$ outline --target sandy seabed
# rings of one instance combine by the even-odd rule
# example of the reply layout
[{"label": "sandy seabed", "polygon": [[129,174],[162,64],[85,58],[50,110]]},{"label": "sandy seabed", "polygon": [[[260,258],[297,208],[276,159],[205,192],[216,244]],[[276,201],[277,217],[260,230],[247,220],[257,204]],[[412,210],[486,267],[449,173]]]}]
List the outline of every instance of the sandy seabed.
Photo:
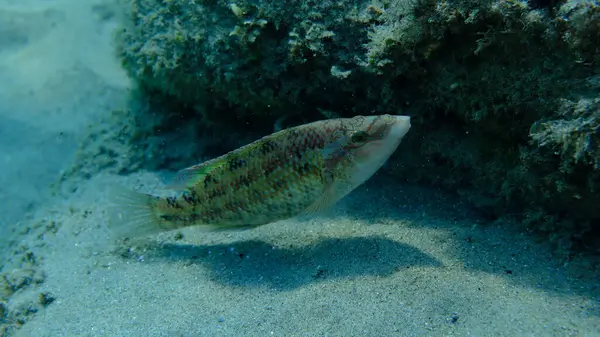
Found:
[{"label": "sandy seabed", "polygon": [[194,228],[123,242],[114,239],[107,227],[107,185],[124,185],[152,192],[162,184],[156,173],[142,172],[126,177],[103,174],[77,182],[77,192],[63,197],[51,197],[46,189],[69,165],[87,125],[96,121],[99,115],[125,104],[130,84],[114,56],[110,38],[119,14],[111,1],[84,1],[0,0],[0,152],[0,271],[4,284],[0,296],[0,336],[458,336],[600,336],[600,279],[597,265],[586,259],[567,263],[553,256],[549,246],[505,223],[485,224],[464,204],[437,191],[391,183],[385,175],[377,176],[325,214],[271,224],[255,229],[236,232],[208,232]]}]

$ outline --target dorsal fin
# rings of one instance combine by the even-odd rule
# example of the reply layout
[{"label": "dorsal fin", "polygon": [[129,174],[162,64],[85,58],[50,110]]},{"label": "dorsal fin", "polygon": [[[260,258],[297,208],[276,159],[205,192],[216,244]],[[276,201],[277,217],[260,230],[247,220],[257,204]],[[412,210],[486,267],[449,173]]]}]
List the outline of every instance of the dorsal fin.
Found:
[{"label": "dorsal fin", "polygon": [[177,172],[168,186],[169,188],[177,190],[181,190],[188,189],[194,186],[204,178],[209,173],[225,164],[226,161],[221,159],[214,159],[216,160],[211,160],[204,163],[192,166]]}]

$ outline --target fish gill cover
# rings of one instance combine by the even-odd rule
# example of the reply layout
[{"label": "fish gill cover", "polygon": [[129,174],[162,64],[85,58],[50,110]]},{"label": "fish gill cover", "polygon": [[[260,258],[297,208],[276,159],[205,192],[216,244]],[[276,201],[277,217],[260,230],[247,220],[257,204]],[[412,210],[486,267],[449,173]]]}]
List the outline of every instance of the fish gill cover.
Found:
[{"label": "fish gill cover", "polygon": [[[360,114],[403,114],[412,116],[413,131],[407,135],[401,155],[395,154],[385,170],[398,180],[442,188],[459,194],[490,219],[513,218],[525,228],[542,234],[565,252],[600,248],[600,96],[600,6],[594,1],[495,1],[453,0],[281,1],[123,0],[123,24],[116,38],[121,63],[138,85],[129,111],[115,111],[110,118],[119,121],[120,130],[91,129],[91,142],[65,176],[101,169],[125,172],[140,169],[177,169],[190,165],[190,154],[219,155],[281,128],[330,117],[349,117]],[[89,154],[90,145],[98,148],[97,155]]]}]

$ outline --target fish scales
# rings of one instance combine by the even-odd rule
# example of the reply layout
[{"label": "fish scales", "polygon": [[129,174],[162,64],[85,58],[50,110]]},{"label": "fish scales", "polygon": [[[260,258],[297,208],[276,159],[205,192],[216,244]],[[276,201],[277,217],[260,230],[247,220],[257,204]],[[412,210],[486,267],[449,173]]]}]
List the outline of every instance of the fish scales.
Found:
[{"label": "fish scales", "polygon": [[167,199],[156,199],[156,207],[165,213],[160,216],[169,222],[181,222],[176,226],[187,226],[191,222],[233,226],[255,225],[278,220],[296,215],[309,206],[323,190],[322,160],[320,150],[328,140],[323,130],[340,127],[339,123],[324,122],[289,130],[284,130],[215,159],[215,161],[225,160],[225,164],[213,170],[189,189],[192,197],[177,197],[175,204]]},{"label": "fish scales", "polygon": [[209,225],[215,228],[234,228],[261,225],[296,216],[306,212],[317,211],[331,205],[371,176],[393,152],[410,126],[409,117],[383,115],[319,121],[279,131],[224,155],[180,171],[175,180],[181,182],[185,192],[181,196],[165,198],[140,194],[136,192],[121,194],[121,215],[126,215],[128,206],[135,211],[135,221],[131,228],[134,232],[156,232],[197,225]]}]

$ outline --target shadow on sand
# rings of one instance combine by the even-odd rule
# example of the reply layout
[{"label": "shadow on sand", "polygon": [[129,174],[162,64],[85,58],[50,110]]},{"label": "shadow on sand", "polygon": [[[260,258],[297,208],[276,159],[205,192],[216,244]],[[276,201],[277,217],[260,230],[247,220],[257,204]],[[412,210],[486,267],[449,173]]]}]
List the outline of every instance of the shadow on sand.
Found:
[{"label": "shadow on sand", "polygon": [[[367,226],[388,221],[393,224],[400,220],[404,221],[405,225],[415,228],[425,228],[438,230],[450,256],[462,262],[462,267],[465,271],[480,272],[498,276],[515,285],[557,294],[570,296],[575,295],[591,300],[585,307],[588,314],[600,317],[600,258],[596,256],[583,255],[572,261],[566,262],[564,256],[555,253],[554,248],[542,237],[525,231],[525,227],[518,223],[488,220],[470,205],[456,196],[437,190],[408,185],[390,184],[384,176],[367,183],[362,193],[358,193],[337,210],[343,216],[362,221]],[[435,245],[440,238],[433,237],[428,239],[430,245]]]},{"label": "shadow on sand", "polygon": [[[338,207],[332,216],[360,220],[364,226],[397,226],[399,219],[403,221],[401,226],[410,226],[414,228],[435,228],[441,235],[427,239],[431,246],[442,240],[448,254],[463,262],[459,268],[466,271],[486,273],[499,276],[513,284],[564,295],[577,295],[592,299],[586,312],[596,316],[600,316],[600,286],[597,266],[570,268],[563,266],[560,260],[554,258],[548,245],[541,244],[517,228],[511,228],[506,224],[494,224],[479,220],[468,207],[452,202],[451,198],[437,192],[404,186],[391,186],[383,187],[370,183],[365,190]],[[145,262],[181,261],[206,267],[212,274],[214,282],[238,286],[266,286],[279,290],[289,290],[326,279],[340,279],[364,276],[378,276],[385,277],[405,269],[418,266],[440,267],[443,263],[429,254],[410,245],[375,235],[350,238],[324,238],[316,243],[305,246],[274,247],[267,242],[257,240],[237,241],[232,243],[209,245],[192,245],[169,243],[147,246],[143,254]],[[127,253],[125,257],[138,258]]]},{"label": "shadow on sand", "polygon": [[309,283],[334,278],[349,278],[366,275],[387,276],[397,271],[415,266],[440,266],[438,261],[414,248],[382,237],[359,237],[346,239],[325,239],[311,246],[280,248],[262,241],[241,241],[227,244],[207,245],[164,244],[150,249],[144,259],[149,262],[164,260],[187,261],[192,264],[200,264],[209,268],[213,274],[213,281],[236,286],[267,286],[281,290],[290,290]]}]

